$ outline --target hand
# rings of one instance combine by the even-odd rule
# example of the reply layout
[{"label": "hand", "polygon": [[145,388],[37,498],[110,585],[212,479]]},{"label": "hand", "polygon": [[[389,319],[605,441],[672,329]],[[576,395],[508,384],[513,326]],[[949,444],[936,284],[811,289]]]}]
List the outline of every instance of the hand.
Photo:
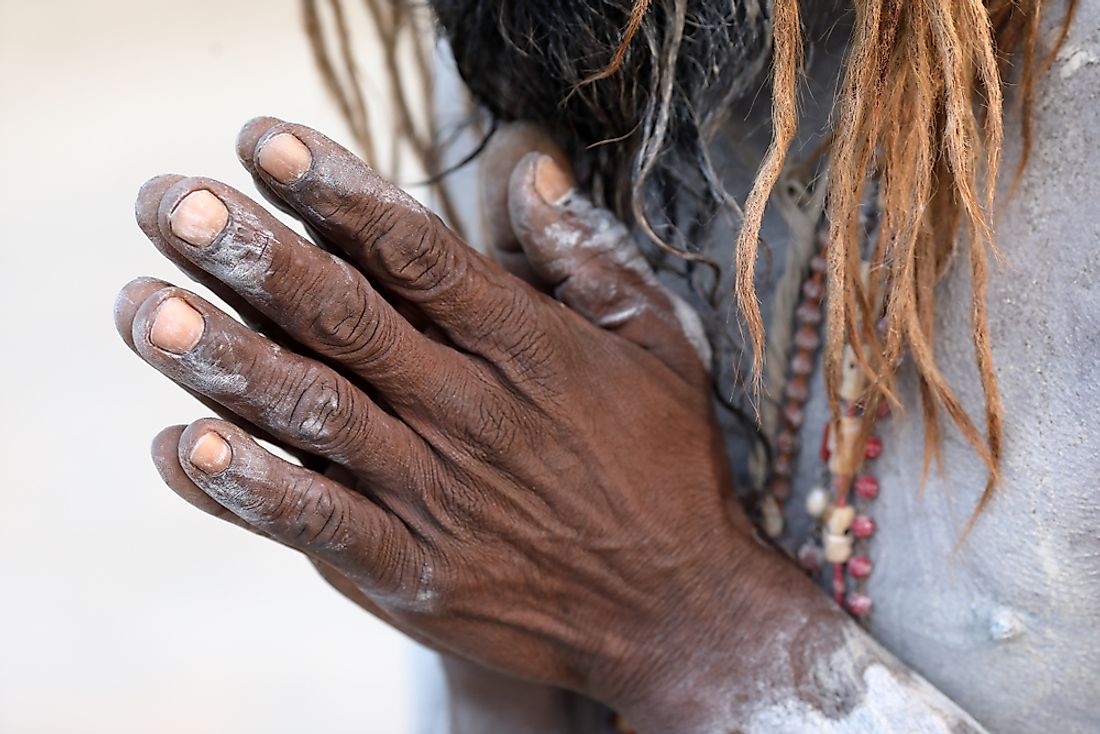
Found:
[{"label": "hand", "polygon": [[[235,321],[194,294],[145,279],[123,289],[118,318],[138,354],[178,383],[216,403],[242,425],[255,426],[277,441],[337,464],[342,480],[276,459],[233,422],[206,420],[163,434],[156,448],[175,442],[180,471],[233,518],[307,554],[349,581],[385,618],[421,640],[516,675],[578,690],[645,719],[647,703],[697,665],[702,640],[730,639],[722,624],[752,600],[735,583],[758,554],[742,517],[729,518],[722,500],[730,485],[721,438],[710,409],[705,372],[670,303],[647,307],[635,296],[653,283],[621,255],[625,229],[572,193],[560,169],[535,156],[517,168],[515,186],[532,193],[512,200],[512,220],[537,247],[530,263],[564,300],[616,330],[602,331],[474,253],[434,217],[341,148],[306,128],[259,119],[244,129],[240,153],[266,195],[298,216],[357,264],[362,272],[293,234],[271,215],[230,188],[206,179],[156,179],[145,187],[138,203],[139,219],[155,243],[249,313],[271,324],[283,347]],[[594,275],[614,266],[628,276],[621,289],[594,288]],[[444,338],[430,340],[409,321],[426,322]]]}]

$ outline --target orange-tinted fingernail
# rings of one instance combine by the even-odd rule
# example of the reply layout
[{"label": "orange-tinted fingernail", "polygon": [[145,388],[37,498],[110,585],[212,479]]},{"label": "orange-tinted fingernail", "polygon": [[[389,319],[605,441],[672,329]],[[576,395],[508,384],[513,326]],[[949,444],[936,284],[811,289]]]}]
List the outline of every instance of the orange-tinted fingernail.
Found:
[{"label": "orange-tinted fingernail", "polygon": [[149,338],[152,344],[166,351],[177,354],[184,354],[192,349],[202,337],[205,325],[202,315],[180,298],[173,297],[165,300],[157,310],[150,331]]},{"label": "orange-tinted fingernail", "polygon": [[557,206],[572,192],[574,185],[572,177],[566,172],[549,155],[544,155],[538,160],[535,175],[535,187],[538,193],[548,205]]},{"label": "orange-tinted fingernail", "polygon": [[290,184],[297,180],[309,170],[312,164],[312,156],[310,150],[296,137],[288,133],[280,133],[267,140],[259,150],[257,156],[257,163],[266,172],[282,184]]},{"label": "orange-tinted fingernail", "polygon": [[169,216],[169,220],[172,231],[176,236],[195,246],[206,246],[211,244],[226,226],[229,216],[228,210],[222,201],[208,190],[198,190],[189,194],[178,203]]},{"label": "orange-tinted fingernail", "polygon": [[229,444],[218,434],[212,431],[204,434],[197,439],[192,448],[189,457],[189,462],[205,473],[212,474],[218,473],[226,469],[232,461],[232,450]]}]

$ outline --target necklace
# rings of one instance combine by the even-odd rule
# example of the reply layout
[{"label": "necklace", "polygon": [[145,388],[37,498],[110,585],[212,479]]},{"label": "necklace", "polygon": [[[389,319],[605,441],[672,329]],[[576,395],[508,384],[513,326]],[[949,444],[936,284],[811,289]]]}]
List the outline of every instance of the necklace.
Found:
[{"label": "necklace", "polygon": [[[877,478],[868,471],[868,464],[882,454],[882,440],[871,432],[876,421],[887,417],[886,403],[882,403],[876,415],[865,420],[862,401],[868,384],[851,345],[846,343],[842,362],[840,419],[826,421],[819,451],[820,467],[818,484],[806,495],[805,510],[817,523],[797,554],[801,567],[831,588],[834,600],[858,619],[866,620],[873,606],[864,586],[873,568],[868,547],[877,527],[868,510],[881,489]],[[767,535],[777,539],[784,530],[784,504],[790,498],[792,476],[798,455],[810,382],[821,343],[822,307],[826,291],[826,258],[830,242],[828,221],[821,215],[814,235],[816,248],[800,288],[801,299],[795,311],[795,327],[784,389],[779,431],[775,438],[775,452],[770,475],[760,506],[762,524]],[[877,185],[871,187],[870,203],[861,212],[862,251],[867,252],[878,233]],[[868,267],[865,261],[863,269],[866,281]]]}]

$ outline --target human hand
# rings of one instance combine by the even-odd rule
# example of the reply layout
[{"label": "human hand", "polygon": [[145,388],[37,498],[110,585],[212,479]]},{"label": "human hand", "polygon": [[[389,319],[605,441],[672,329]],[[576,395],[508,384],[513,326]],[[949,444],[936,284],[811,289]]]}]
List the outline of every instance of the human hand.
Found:
[{"label": "human hand", "polygon": [[[283,347],[238,323],[195,295],[145,279],[123,289],[118,318],[139,354],[169,377],[282,443],[338,464],[343,480],[278,460],[231,422],[205,420],[163,435],[154,450],[177,452],[179,470],[221,510],[335,570],[396,626],[430,644],[525,678],[579,690],[627,711],[638,710],[689,665],[700,638],[740,606],[736,584],[728,583],[756,552],[742,518],[729,518],[722,496],[730,486],[722,441],[711,411],[704,369],[672,308],[639,308],[628,279],[620,290],[595,287],[594,273],[612,265],[646,278],[614,255],[625,229],[569,192],[568,179],[544,158],[526,159],[516,172],[516,187],[532,194],[512,200],[512,217],[529,241],[547,244],[533,262],[563,299],[615,331],[600,330],[473,252],[433,216],[339,147],[307,128],[258,119],[241,134],[242,157],[267,196],[297,215],[356,263],[362,272],[293,234],[274,217],[235,191],[207,179],[156,179],[143,189],[137,211],[154,243],[272,325]],[[402,313],[439,331],[443,340],[427,339]]]}]

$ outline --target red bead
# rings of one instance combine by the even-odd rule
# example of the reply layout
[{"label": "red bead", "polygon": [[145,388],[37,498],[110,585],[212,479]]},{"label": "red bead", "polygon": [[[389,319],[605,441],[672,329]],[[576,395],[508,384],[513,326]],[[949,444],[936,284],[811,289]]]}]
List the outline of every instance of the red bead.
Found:
[{"label": "red bead", "polygon": [[876,525],[873,519],[866,515],[857,515],[853,520],[851,527],[852,534],[859,539],[868,539],[876,532]]},{"label": "red bead", "polygon": [[877,416],[880,420],[886,417],[890,414],[890,409],[889,405],[887,401],[883,400],[879,405],[878,409]]},{"label": "red bead", "polygon": [[879,483],[873,476],[867,475],[863,475],[856,479],[854,486],[854,490],[857,495],[865,499],[874,499],[879,494]]},{"label": "red bead", "polygon": [[850,558],[847,565],[849,571],[854,578],[861,579],[866,577],[871,573],[872,567],[871,561],[865,556],[859,555]]},{"label": "red bead", "polygon": [[798,559],[801,567],[810,572],[818,572],[821,568],[823,559],[821,549],[813,544],[807,543],[801,547],[798,553]]},{"label": "red bead", "polygon": [[803,326],[796,333],[794,339],[794,343],[797,348],[811,352],[815,350],[820,346],[821,340],[820,336],[816,330],[809,326]]},{"label": "red bead", "polygon": [[882,453],[882,441],[878,437],[872,436],[867,439],[864,449],[864,455],[866,459],[875,459]]},{"label": "red bead", "polygon": [[854,592],[847,595],[845,599],[845,605],[849,612],[858,617],[863,617],[870,613],[872,606],[872,602],[870,598],[864,594]]},{"label": "red bead", "polygon": [[813,372],[814,364],[812,357],[805,350],[801,350],[791,359],[790,368],[791,372],[797,376],[808,376]]}]

